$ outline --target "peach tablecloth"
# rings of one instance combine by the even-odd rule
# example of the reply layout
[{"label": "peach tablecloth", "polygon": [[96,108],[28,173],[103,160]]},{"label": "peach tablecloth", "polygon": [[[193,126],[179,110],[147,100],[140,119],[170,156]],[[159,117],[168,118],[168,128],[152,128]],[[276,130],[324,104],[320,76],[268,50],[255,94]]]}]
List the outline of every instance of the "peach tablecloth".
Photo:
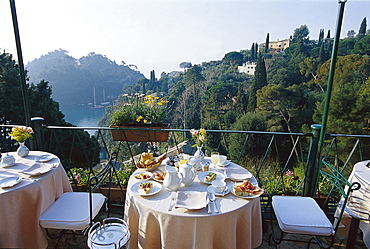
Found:
[{"label": "peach tablecloth", "polygon": [[[260,204],[259,198],[251,199],[245,199],[239,198],[230,193],[223,197],[217,197],[216,203],[221,212],[208,214],[206,208],[191,211],[182,208],[174,209],[168,211],[171,193],[164,188],[157,194],[151,196],[143,197],[134,194],[130,189],[137,180],[132,177],[128,184],[128,190],[126,195],[125,214],[125,219],[128,223],[131,236],[129,243],[129,248],[166,248],[170,249],[183,248],[195,248],[208,249],[226,248],[230,249],[235,248],[243,248],[245,249],[258,247],[262,241],[262,226]],[[207,191],[208,184],[201,183],[196,176],[194,183],[188,187],[180,187],[178,191]],[[232,183],[227,179],[228,186],[231,187]],[[233,163],[232,167],[240,167]]]},{"label": "peach tablecloth", "polygon": [[31,167],[35,162],[36,157],[40,155],[45,155],[50,153],[38,151],[30,151],[30,154],[24,158],[18,157],[15,152],[8,153],[14,155],[16,162],[14,166],[3,168],[0,167],[0,180],[12,175],[19,175],[26,178],[14,187],[8,188],[0,188],[0,248],[47,248],[47,241],[44,230],[39,224],[39,218],[42,212],[46,210],[62,193],[72,191],[72,189],[65,171],[59,160],[56,156],[50,161],[44,164],[56,165],[48,173],[37,176],[28,177],[20,172]]}]

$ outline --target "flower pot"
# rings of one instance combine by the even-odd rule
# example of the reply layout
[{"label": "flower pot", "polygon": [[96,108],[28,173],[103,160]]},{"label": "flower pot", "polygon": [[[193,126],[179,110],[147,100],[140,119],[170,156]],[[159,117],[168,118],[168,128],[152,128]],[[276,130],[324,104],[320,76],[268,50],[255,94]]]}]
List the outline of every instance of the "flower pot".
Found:
[{"label": "flower pot", "polygon": [[169,129],[169,124],[165,124],[162,126],[157,126],[153,127],[149,125],[137,125],[115,126],[109,126],[112,128],[136,128],[132,130],[115,129],[109,130],[111,131],[112,139],[115,141],[120,141],[143,142],[164,142],[168,141],[169,131],[157,130],[137,130],[140,129]]},{"label": "flower pot", "polygon": [[[126,187],[122,187],[122,192],[120,187],[111,187],[110,190],[110,201],[119,202],[125,202],[125,198],[127,189]],[[87,186],[85,185],[81,185],[75,186],[77,185],[72,184],[72,188],[74,192],[86,192],[87,190]],[[99,189],[95,190],[95,192],[99,192],[106,196],[108,196],[108,187],[101,187],[99,191]]]}]

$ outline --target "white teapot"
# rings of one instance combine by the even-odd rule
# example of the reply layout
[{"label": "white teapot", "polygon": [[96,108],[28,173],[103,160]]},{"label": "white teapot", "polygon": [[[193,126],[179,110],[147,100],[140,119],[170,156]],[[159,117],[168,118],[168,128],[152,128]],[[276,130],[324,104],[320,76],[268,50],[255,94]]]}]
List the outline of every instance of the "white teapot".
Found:
[{"label": "white teapot", "polygon": [[165,177],[163,181],[163,186],[165,186],[168,191],[176,191],[180,185],[182,180],[182,177],[175,167],[170,166],[166,166],[166,173]]},{"label": "white teapot", "polygon": [[193,182],[196,176],[196,171],[191,164],[180,164],[179,171],[181,174],[182,178],[182,182],[184,185],[185,186],[190,186]]}]

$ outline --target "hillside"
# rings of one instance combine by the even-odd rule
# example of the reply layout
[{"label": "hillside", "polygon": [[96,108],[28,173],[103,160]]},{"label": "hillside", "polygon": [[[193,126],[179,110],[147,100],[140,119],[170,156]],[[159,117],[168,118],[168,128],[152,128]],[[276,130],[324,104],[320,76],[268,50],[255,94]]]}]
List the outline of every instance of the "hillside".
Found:
[{"label": "hillside", "polygon": [[52,98],[61,104],[61,106],[94,103],[94,87],[95,89],[96,104],[103,102],[110,102],[116,99],[122,93],[122,89],[126,86],[135,84],[139,78],[145,78],[143,74],[136,70],[135,66],[127,65],[123,62],[119,64],[102,55],[93,53],[78,59],[69,56],[67,51],[59,49],[37,58],[26,65],[30,78],[30,82],[37,83],[43,80],[48,81],[53,90]]}]

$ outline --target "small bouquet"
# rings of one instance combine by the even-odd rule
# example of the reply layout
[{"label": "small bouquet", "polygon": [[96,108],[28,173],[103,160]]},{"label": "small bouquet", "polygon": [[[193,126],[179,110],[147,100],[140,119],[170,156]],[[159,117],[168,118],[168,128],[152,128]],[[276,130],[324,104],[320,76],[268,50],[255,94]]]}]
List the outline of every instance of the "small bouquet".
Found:
[{"label": "small bouquet", "polygon": [[202,147],[204,143],[206,140],[206,133],[205,129],[201,128],[200,130],[191,129],[190,132],[195,143],[192,147],[198,146],[196,147]]},{"label": "small bouquet", "polygon": [[34,130],[30,127],[22,126],[16,126],[18,127],[13,127],[11,133],[9,134],[11,138],[15,140],[19,143],[21,143],[25,142],[28,138],[32,137],[33,131]]}]

